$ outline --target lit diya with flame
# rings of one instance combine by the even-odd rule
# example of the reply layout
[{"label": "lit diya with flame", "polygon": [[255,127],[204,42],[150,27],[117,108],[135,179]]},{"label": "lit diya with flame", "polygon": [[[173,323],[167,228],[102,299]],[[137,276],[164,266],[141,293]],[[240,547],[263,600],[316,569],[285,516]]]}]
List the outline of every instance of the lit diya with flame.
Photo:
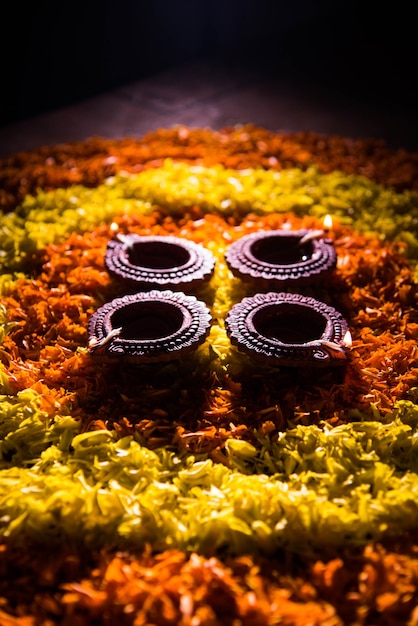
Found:
[{"label": "lit diya with flame", "polygon": [[336,309],[311,297],[283,292],[256,293],[253,297],[248,297],[232,307],[225,321],[226,329],[231,342],[240,351],[260,362],[275,366],[319,366],[342,365],[346,362],[346,353],[351,344],[351,337],[346,320]]},{"label": "lit diya with flame", "polygon": [[116,239],[108,243],[105,259],[105,264],[109,274],[123,282],[127,290],[132,292],[154,289],[168,289],[188,292],[210,280],[214,270],[215,258],[209,250],[194,242],[176,236],[142,236],[135,234],[122,235],[118,234]]},{"label": "lit diya with flame", "polygon": [[329,230],[332,226],[332,216],[325,216],[323,230],[311,230],[307,229],[293,230],[282,229],[252,233],[241,238],[234,242],[225,253],[225,259],[229,268],[234,275],[247,282],[254,282],[259,287],[275,289],[279,290],[289,286],[309,285],[325,278],[336,266],[336,254],[332,239],[329,236]]}]

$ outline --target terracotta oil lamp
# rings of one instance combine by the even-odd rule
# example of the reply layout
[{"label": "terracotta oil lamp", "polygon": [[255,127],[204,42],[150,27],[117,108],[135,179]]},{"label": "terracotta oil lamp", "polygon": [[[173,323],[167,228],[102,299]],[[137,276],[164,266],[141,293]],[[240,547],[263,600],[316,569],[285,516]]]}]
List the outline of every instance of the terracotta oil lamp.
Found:
[{"label": "terracotta oil lamp", "polygon": [[92,356],[112,358],[122,358],[124,362],[140,364],[169,361],[182,358],[198,347],[206,338],[210,329],[211,315],[206,305],[194,296],[168,290],[152,290],[123,296],[105,304],[96,311],[90,319],[88,326],[88,350]]},{"label": "terracotta oil lamp", "polygon": [[332,307],[311,297],[283,292],[267,292],[245,298],[231,309],[225,321],[226,329],[232,343],[242,352],[262,363],[274,366],[322,366],[343,365],[346,361],[346,353],[351,342],[347,323],[340,313]]},{"label": "terracotta oil lamp", "polygon": [[225,253],[225,259],[228,266],[234,275],[247,282],[252,282],[260,288],[274,289],[279,291],[290,286],[308,285],[321,281],[334,270],[336,263],[336,253],[332,240],[326,236],[327,231],[306,229],[296,230],[279,229],[249,234],[243,237],[233,243]]},{"label": "terracotta oil lamp", "polygon": [[142,236],[134,234],[118,235],[118,238],[108,243],[105,259],[106,268],[111,275],[123,282],[129,292],[157,289],[169,289],[177,291],[189,292],[196,287],[209,281],[214,271],[215,259],[211,252],[202,246],[191,241],[173,236]]}]

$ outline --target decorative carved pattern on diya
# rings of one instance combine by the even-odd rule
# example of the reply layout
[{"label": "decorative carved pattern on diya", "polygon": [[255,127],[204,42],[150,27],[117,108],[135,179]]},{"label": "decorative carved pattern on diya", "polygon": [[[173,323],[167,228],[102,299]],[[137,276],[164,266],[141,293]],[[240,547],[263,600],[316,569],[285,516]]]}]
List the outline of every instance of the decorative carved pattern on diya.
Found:
[{"label": "decorative carved pattern on diya", "polygon": [[105,304],[94,313],[88,324],[88,348],[91,355],[120,358],[127,362],[140,363],[162,362],[181,358],[198,347],[204,341],[210,330],[211,315],[205,304],[194,297],[180,292],[152,290],[148,292],[140,292],[123,296]]},{"label": "decorative carved pattern on diya", "polygon": [[251,357],[266,364],[277,366],[318,366],[343,365],[346,359],[346,350],[351,342],[347,323],[340,313],[332,307],[313,298],[301,295],[281,292],[269,292],[245,298],[231,309],[225,321],[227,332],[232,344]]},{"label": "decorative carved pattern on diya", "polygon": [[173,236],[142,236],[134,234],[128,235],[119,235],[117,240],[111,240],[108,244],[105,259],[106,268],[111,275],[122,280],[132,290],[143,290],[156,288],[189,291],[198,285],[204,283],[210,279],[214,271],[215,259],[211,252],[195,242]]},{"label": "decorative carved pattern on diya", "polygon": [[249,234],[232,243],[225,255],[225,259],[230,269],[234,275],[245,281],[256,281],[258,285],[274,289],[280,288],[293,284],[310,284],[323,277],[334,269],[336,265],[336,253],[332,240],[322,237],[324,231],[317,231],[305,229],[291,231],[282,229]]}]

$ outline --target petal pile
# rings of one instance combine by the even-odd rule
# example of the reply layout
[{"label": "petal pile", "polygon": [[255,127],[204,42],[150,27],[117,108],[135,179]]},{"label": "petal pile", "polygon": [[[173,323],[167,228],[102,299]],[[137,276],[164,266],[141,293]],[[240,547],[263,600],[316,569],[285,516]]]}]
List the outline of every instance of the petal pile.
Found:
[{"label": "petal pile", "polygon": [[[307,625],[416,624],[418,599],[418,323],[416,266],[418,257],[418,154],[391,150],[380,141],[321,136],[310,133],[279,134],[249,125],[216,131],[184,128],[162,129],[137,140],[94,139],[15,155],[0,163],[2,221],[0,227],[0,623],[18,626],[104,623],[208,626],[214,624]],[[275,229],[321,229],[326,214],[332,215],[337,267],[325,284],[306,286],[302,291],[336,308],[347,320],[352,338],[346,367],[316,371],[259,364],[230,344],[224,324],[228,311],[254,288],[231,274],[224,257],[231,243],[248,234]],[[108,241],[130,235],[177,236],[203,245],[217,258],[212,280],[195,288],[194,295],[210,308],[213,321],[208,339],[192,354],[176,362],[133,364],[91,358],[86,328],[93,313],[105,303],[123,295],[123,286],[107,272],[104,260]]]}]

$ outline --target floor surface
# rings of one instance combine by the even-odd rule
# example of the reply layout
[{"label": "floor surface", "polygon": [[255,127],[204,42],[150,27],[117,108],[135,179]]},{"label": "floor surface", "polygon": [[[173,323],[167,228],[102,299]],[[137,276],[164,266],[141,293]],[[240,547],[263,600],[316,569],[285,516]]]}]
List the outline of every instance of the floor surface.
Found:
[{"label": "floor surface", "polygon": [[138,138],[150,131],[163,127],[167,128],[177,125],[217,129],[232,125],[251,123],[275,131],[310,131],[359,138],[371,137],[383,139],[394,148],[418,149],[418,139],[415,120],[398,109],[394,110],[373,104],[358,93],[352,96],[332,88],[330,84],[320,86],[305,76],[294,76],[290,73],[272,77],[247,68],[227,66],[217,62],[204,60],[191,63],[63,108],[0,128],[0,159],[20,151],[36,149],[41,146],[86,139],[93,136],[116,138],[127,136]]}]

